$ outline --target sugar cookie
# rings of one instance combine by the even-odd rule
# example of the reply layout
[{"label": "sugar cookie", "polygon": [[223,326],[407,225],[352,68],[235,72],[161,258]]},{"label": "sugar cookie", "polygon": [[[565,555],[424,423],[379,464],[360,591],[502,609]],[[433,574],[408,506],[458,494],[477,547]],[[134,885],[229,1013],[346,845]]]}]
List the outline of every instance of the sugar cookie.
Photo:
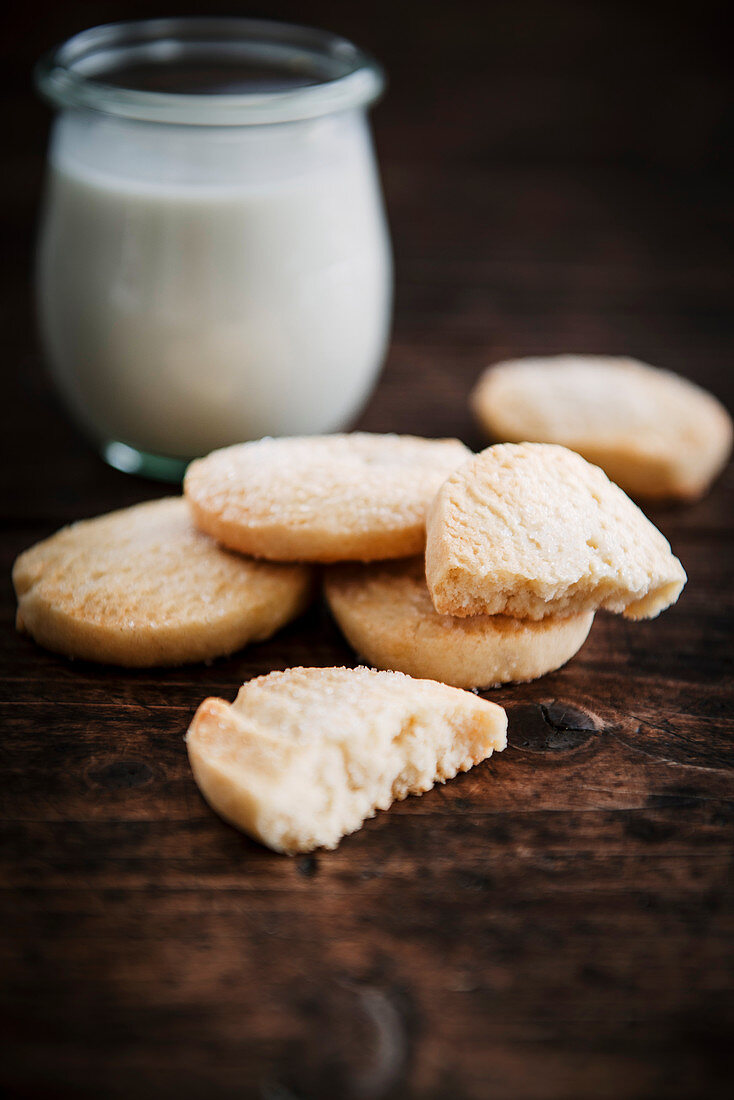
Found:
[{"label": "sugar cookie", "polygon": [[190,465],[184,487],[196,525],[230,548],[271,560],[329,562],[343,560],[372,560],[408,556],[422,551],[425,541],[425,510],[441,484],[471,453],[458,440],[432,440],[406,436],[355,433],[350,435],[266,439],[222,449]]},{"label": "sugar cookie", "polygon": [[558,445],[528,443],[495,445],[469,460],[444,483],[431,506],[427,522],[426,577],[433,604],[439,612],[456,615],[501,614],[538,619],[551,615],[566,615],[604,608],[635,619],[652,617],[677,600],[687,578],[679,560],[672,555],[668,542],[639,509],[598,467],[590,465],[579,455]]},{"label": "sugar cookie", "polygon": [[379,809],[387,809],[392,802],[429,789],[506,747],[507,718],[502,708],[468,693],[432,681],[416,680],[397,672],[379,672],[363,668],[293,668],[244,683],[233,705],[213,697],[202,702],[185,737],[195,780],[208,803],[223,818],[277,851],[292,854],[320,847],[335,848],[341,837],[356,830]]},{"label": "sugar cookie", "polygon": [[12,573],[18,599],[17,625],[45,647],[69,656],[128,666],[172,665],[202,660],[233,652],[249,641],[265,639],[301,611],[307,603],[311,587],[311,573],[305,566],[281,566],[254,561],[224,550],[192,525],[186,503],[181,497],[150,502],[70,525],[19,555]]},{"label": "sugar cookie", "polygon": [[594,617],[593,610],[562,618],[547,617],[538,621],[511,618],[503,615],[483,615],[461,618],[436,612],[426,586],[423,557],[400,561],[365,565],[332,566],[326,573],[324,584],[326,599],[347,640],[361,657],[378,668],[398,670],[416,677],[433,679],[461,688],[489,688],[508,682],[527,682],[564,665],[583,646]]},{"label": "sugar cookie", "polygon": [[476,417],[488,433],[499,441],[532,441],[563,444],[603,468],[611,480],[635,497],[695,499],[704,493],[725,464],[732,448],[732,420],[723,405],[707,391],[678,375],[627,358],[567,355],[548,358],[529,358],[496,364],[483,372],[470,399]]}]

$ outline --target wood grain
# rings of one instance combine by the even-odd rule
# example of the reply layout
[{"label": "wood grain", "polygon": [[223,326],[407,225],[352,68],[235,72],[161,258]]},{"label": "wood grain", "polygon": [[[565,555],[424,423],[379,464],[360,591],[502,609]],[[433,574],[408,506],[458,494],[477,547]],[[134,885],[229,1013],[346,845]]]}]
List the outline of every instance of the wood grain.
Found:
[{"label": "wood grain", "polygon": [[[3,176],[8,263],[0,270],[4,332],[1,594],[3,842],[0,854],[1,1094],[14,1097],[307,1100],[564,1100],[716,1097],[730,1084],[732,1006],[732,657],[734,477],[732,466],[700,504],[651,510],[690,575],[681,603],[655,621],[638,624],[600,615],[582,652],[564,669],[537,682],[490,693],[509,710],[509,749],[456,781],[379,815],[335,851],[292,860],[272,855],[216,818],[200,800],[181,740],[197,703],[209,693],[232,698],[243,679],[292,664],[350,664],[355,659],[321,605],[272,639],[225,660],[184,670],[126,672],[58,659],[14,632],[9,569],[18,551],[71,520],[161,495],[161,488],[106,469],[60,411],[36,349],[30,295],[30,258],[43,155],[44,112],[16,89],[9,100],[24,123]],[[641,67],[656,26],[650,4],[637,13],[643,36],[630,54],[632,89],[616,108],[607,61],[597,82],[583,42],[621,44],[634,26],[612,21],[600,0],[577,23],[565,3],[553,32],[534,3],[496,5],[484,26],[432,3],[380,20],[317,4],[308,19],[350,32],[386,59],[395,80],[375,123],[396,253],[397,303],[393,342],[380,385],[359,423],[363,429],[458,435],[474,448],[483,445],[466,407],[468,389],[486,362],[510,355],[575,351],[633,354],[698,380],[732,405],[731,182],[714,156],[723,82],[712,35],[666,24],[653,78],[675,62],[706,91],[698,117],[674,95],[663,112],[660,89],[647,91]],[[113,5],[79,5],[69,27],[55,5],[11,61],[24,66],[53,36],[120,13]],[[476,129],[477,95],[506,92],[507,119],[488,109]],[[494,35],[488,59],[476,44],[477,26]],[[549,70],[542,33],[564,60]],[[595,133],[591,96],[606,127]]]}]

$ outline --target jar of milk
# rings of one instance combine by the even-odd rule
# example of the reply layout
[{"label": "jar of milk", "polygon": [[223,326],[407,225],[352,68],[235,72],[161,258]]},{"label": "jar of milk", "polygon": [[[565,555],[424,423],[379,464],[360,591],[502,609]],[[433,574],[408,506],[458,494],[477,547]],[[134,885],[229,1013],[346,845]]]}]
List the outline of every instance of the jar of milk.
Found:
[{"label": "jar of milk", "polygon": [[347,40],[313,29],[262,21],[205,18],[144,21],[104,26],[81,33],[48,55],[37,67],[37,82],[42,94],[60,109],[53,128],[38,264],[39,312],[43,346],[55,380],[71,412],[112,466],[175,480],[189,459],[218,447],[266,435],[325,433],[347,426],[369,396],[384,357],[390,322],[392,287],[390,248],[366,111],[384,87],[382,70]]}]

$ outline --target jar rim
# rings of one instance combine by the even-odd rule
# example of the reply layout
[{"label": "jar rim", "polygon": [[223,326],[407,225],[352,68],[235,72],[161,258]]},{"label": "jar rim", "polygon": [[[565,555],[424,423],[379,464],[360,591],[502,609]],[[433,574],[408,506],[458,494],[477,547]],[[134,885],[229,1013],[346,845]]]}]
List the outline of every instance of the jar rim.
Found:
[{"label": "jar rim", "polygon": [[[33,76],[40,94],[55,107],[89,109],[133,120],[187,125],[236,126],[298,121],[371,105],[382,93],[385,82],[384,70],[372,57],[344,38],[323,30],[282,22],[234,17],[191,17],[130,21],[106,24],[80,32],[44,55],[37,64]],[[126,62],[163,68],[196,56],[205,56],[210,64],[223,61],[260,62],[294,75],[285,87],[263,90],[228,92],[173,92],[121,86],[104,79]]]}]

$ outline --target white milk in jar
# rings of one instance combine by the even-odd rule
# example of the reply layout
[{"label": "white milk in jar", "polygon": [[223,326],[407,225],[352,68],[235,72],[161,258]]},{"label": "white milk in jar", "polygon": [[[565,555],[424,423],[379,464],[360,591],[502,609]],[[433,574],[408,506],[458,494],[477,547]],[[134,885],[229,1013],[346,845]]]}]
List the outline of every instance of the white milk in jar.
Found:
[{"label": "white milk in jar", "polygon": [[[175,461],[167,471],[164,460],[185,460],[224,445],[269,434],[321,433],[343,428],[368,398],[385,352],[391,307],[391,255],[363,99],[333,93],[344,77],[271,92],[272,73],[263,92],[238,95],[172,94],[137,89],[132,106],[122,97],[128,114],[115,114],[108,104],[67,103],[54,128],[38,265],[39,312],[44,346],[54,377],[72,413],[114,464],[150,472],[179,473]],[[109,87],[113,108],[128,88]],[[329,110],[308,95],[330,92]],[[243,20],[213,20],[206,23],[248,25]]]}]

